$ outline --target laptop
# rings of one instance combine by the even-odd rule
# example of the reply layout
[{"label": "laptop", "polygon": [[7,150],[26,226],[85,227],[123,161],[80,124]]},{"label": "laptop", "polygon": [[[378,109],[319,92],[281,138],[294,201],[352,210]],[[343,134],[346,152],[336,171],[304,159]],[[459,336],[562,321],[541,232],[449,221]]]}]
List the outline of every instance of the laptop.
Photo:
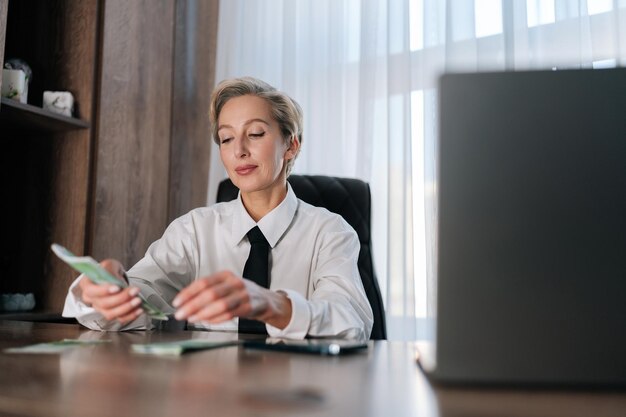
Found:
[{"label": "laptop", "polygon": [[441,77],[439,89],[440,123],[438,150],[437,298],[435,343],[419,347],[419,364],[436,382],[464,384],[602,385],[626,385],[626,69],[606,69],[463,74],[448,74]]}]

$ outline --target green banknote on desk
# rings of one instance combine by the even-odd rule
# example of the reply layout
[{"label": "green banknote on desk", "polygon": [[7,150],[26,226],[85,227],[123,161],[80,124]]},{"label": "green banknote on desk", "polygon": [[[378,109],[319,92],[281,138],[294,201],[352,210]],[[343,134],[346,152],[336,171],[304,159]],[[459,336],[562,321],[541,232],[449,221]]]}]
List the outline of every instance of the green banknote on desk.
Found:
[{"label": "green banknote on desk", "polygon": [[194,339],[190,340],[144,344],[133,344],[131,347],[133,353],[163,356],[178,356],[188,352],[218,348],[230,346],[238,345],[239,341],[235,340],[231,341],[215,341],[207,340]]},{"label": "green banknote on desk", "polygon": [[[120,280],[115,277],[102,267],[99,263],[89,256],[84,256],[80,257],[75,255],[61,245],[56,244],[52,244],[51,248],[58,257],[74,269],[88,277],[93,282],[99,285],[112,284],[124,288],[128,287],[127,283]],[[138,295],[141,300],[141,306],[148,316],[157,320],[168,320],[167,315],[151,304],[140,294]]]},{"label": "green banknote on desk", "polygon": [[37,344],[13,348],[9,348],[4,350],[5,353],[17,353],[40,354],[53,354],[60,353],[73,348],[106,343],[110,342],[109,340],[85,341],[74,339],[62,339],[64,340]]}]

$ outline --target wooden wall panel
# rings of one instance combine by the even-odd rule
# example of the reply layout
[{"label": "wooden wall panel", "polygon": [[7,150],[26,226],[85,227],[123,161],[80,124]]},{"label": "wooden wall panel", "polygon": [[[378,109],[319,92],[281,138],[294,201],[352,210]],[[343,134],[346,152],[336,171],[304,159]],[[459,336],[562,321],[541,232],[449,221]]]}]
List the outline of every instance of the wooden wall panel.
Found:
[{"label": "wooden wall panel", "polygon": [[42,90],[67,90],[74,94],[78,107],[77,117],[91,123],[91,128],[55,134],[45,133],[15,139],[2,155],[2,182],[21,204],[10,205],[13,215],[6,216],[8,236],[1,244],[14,245],[9,264],[16,267],[0,285],[1,292],[35,292],[38,300],[38,311],[60,312],[69,286],[76,274],[52,255],[48,246],[53,242],[61,243],[78,254],[89,254],[98,259],[115,257],[129,267],[142,257],[148,245],[160,236],[170,220],[194,207],[205,205],[210,143],[208,120],[208,99],[213,86],[218,0],[19,0],[0,0],[0,50],[5,39],[6,22],[6,54],[23,58],[33,67],[34,74],[29,93],[29,104],[41,105]]},{"label": "wooden wall panel", "polygon": [[219,0],[177,0],[176,9],[172,119],[170,165],[169,222],[194,208],[206,205],[211,143],[208,112],[210,95],[214,84],[217,29]]},{"label": "wooden wall panel", "polygon": [[[0,0],[0,68],[3,68],[4,49],[5,41],[6,27],[8,4],[8,0]],[[1,76],[0,78],[0,88],[2,83]]]},{"label": "wooden wall panel", "polygon": [[167,224],[172,86],[172,69],[175,2],[169,1],[139,0],[130,2],[123,0],[107,0],[104,5],[101,76],[95,183],[95,202],[93,214],[91,253],[98,259],[112,257],[120,260],[128,268],[142,257],[149,244],[161,236]]},{"label": "wooden wall panel", "polygon": [[[8,228],[16,229],[14,236],[16,249],[12,249],[14,261],[6,263],[16,265],[19,269],[9,274],[3,289],[8,292],[35,292],[38,311],[61,311],[68,287],[77,274],[55,258],[49,250],[51,242],[58,242],[79,253],[84,253],[90,178],[91,129],[84,129],[55,134],[42,132],[25,134],[17,129],[9,135],[10,144],[3,155],[2,187],[11,186],[12,203],[2,207],[10,212]],[[11,0],[8,10],[5,52],[7,57],[23,58],[33,68],[33,81],[29,87],[28,103],[41,106],[43,90],[72,91],[81,110],[78,116],[87,121],[91,121],[97,59],[97,41],[99,0],[89,0],[78,2],[71,0]]]},{"label": "wooden wall panel", "polygon": [[[100,7],[98,0],[92,0],[77,2],[73,0],[64,0],[56,2],[58,9],[54,12],[57,27],[55,33],[54,46],[50,48],[51,58],[51,68],[48,81],[50,86],[62,91],[71,91],[76,101],[75,116],[92,123],[92,128],[87,130],[78,130],[52,136],[51,170],[50,175],[51,193],[49,210],[50,242],[58,242],[80,254],[85,254],[87,220],[91,179],[91,145],[94,122],[94,105],[97,67],[98,63],[98,28]],[[44,287],[45,305],[50,311],[61,311],[69,286],[77,274],[48,251],[44,274],[46,278]]]}]

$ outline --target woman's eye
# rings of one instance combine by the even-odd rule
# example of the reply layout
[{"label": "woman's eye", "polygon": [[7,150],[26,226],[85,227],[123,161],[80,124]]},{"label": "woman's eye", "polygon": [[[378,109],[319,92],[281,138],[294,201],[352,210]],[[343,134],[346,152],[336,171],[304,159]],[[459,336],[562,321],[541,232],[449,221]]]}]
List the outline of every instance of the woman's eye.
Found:
[{"label": "woman's eye", "polygon": [[254,133],[250,133],[249,136],[257,138],[263,137],[265,133],[266,132],[256,132]]},{"label": "woman's eye", "polygon": [[233,139],[229,137],[228,138],[224,138],[220,139],[220,144],[224,144],[229,142]]}]

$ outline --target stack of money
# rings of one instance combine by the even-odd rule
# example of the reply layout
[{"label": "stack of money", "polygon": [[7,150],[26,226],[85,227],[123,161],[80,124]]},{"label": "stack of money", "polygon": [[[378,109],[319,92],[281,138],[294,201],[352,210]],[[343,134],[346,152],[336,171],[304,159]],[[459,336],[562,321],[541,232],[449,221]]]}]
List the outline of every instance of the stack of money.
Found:
[{"label": "stack of money", "polygon": [[37,344],[20,347],[4,349],[4,352],[9,353],[32,353],[36,354],[47,353],[53,354],[60,353],[73,348],[98,344],[107,343],[111,340],[94,340],[86,341],[74,339],[62,339],[64,340]]},{"label": "stack of money", "polygon": [[[74,269],[88,277],[94,283],[100,285],[109,284],[116,285],[122,288],[129,287],[127,283],[116,278],[101,266],[92,258],[88,256],[78,257],[62,246],[57,244],[52,244],[52,250],[58,257]],[[148,316],[157,320],[168,320],[167,315],[151,304],[140,294],[141,306]]]},{"label": "stack of money", "polygon": [[194,339],[180,341],[145,344],[133,344],[131,347],[133,353],[140,354],[144,354],[164,356],[178,356],[191,351],[203,350],[238,345],[240,341],[214,341]]}]

